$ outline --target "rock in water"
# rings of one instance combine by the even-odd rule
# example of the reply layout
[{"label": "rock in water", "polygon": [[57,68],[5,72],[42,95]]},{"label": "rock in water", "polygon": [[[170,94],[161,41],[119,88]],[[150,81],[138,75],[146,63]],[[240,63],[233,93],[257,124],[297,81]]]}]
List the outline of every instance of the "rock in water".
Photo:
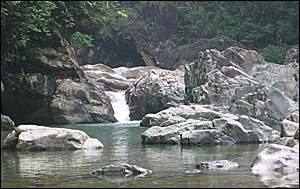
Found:
[{"label": "rock in water", "polygon": [[227,170],[235,168],[239,166],[238,163],[229,161],[227,160],[215,160],[217,161],[204,162],[200,162],[200,164],[198,164],[197,163],[196,168],[201,169],[218,169]]},{"label": "rock in water", "polygon": [[118,162],[117,163],[113,163],[102,167],[98,169],[92,171],[92,174],[95,175],[99,176],[104,175],[108,176],[117,175],[128,177],[129,176],[135,176],[139,177],[152,173],[152,171],[147,169],[142,168],[135,165],[131,165],[126,163]]},{"label": "rock in water", "polygon": [[60,128],[52,128],[43,126],[31,125],[20,125],[14,129],[5,139],[3,143],[3,148],[9,149],[26,150],[67,150],[72,149],[70,150],[83,149],[95,149],[104,147],[102,143],[97,139],[91,138],[84,132],[79,130]]}]

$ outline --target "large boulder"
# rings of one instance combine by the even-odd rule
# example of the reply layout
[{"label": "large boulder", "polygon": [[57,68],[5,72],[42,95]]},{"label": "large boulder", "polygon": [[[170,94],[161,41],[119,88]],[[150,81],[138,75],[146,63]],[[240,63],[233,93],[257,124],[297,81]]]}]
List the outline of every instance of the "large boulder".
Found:
[{"label": "large boulder", "polygon": [[284,65],[277,65],[266,63],[260,55],[256,51],[243,49],[236,47],[232,47],[220,52],[214,49],[207,50],[199,53],[198,58],[193,62],[185,66],[185,94],[184,103],[212,104],[218,106],[227,107],[230,112],[247,115],[261,120],[273,126],[274,129],[280,130],[280,122],[293,111],[298,109],[299,104],[298,95],[299,82],[297,78],[299,78],[299,66],[294,64]]},{"label": "large boulder", "polygon": [[214,107],[194,104],[192,105],[183,105],[166,109],[155,114],[148,114],[144,116],[141,122],[141,126],[146,126],[151,127],[141,134],[143,143],[147,143],[152,144],[156,143],[171,144],[206,145],[232,144],[245,143],[258,143],[267,141],[273,130],[262,122],[256,119],[245,116],[238,116],[228,113],[216,111],[212,108]]},{"label": "large boulder", "polygon": [[53,100],[51,100],[50,105],[51,115],[54,123],[95,123],[118,122],[114,116],[114,111],[109,98],[104,92],[104,90],[96,84],[92,82],[88,84],[75,82],[69,79],[61,80],[56,90]]},{"label": "large boulder", "polygon": [[79,130],[60,128],[54,128],[42,126],[32,125],[20,125],[14,129],[10,134],[8,134],[3,143],[3,148],[6,149],[29,150],[61,150],[92,149],[96,149],[104,147],[102,143],[97,139],[91,138],[84,132]]},{"label": "large boulder", "polygon": [[174,71],[159,69],[155,70],[151,70],[143,75],[135,82],[133,86],[127,89],[126,94],[127,102],[130,108],[130,116],[131,120],[140,120],[145,115],[149,113],[155,113],[167,108],[177,106],[182,102],[184,94],[184,89],[183,72],[178,70]]}]

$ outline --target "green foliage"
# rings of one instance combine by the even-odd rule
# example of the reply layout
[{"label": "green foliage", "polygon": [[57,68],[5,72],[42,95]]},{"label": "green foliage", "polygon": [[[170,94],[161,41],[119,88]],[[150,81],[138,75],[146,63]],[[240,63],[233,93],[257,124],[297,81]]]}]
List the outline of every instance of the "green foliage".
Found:
[{"label": "green foliage", "polygon": [[189,43],[199,38],[211,38],[220,35],[225,35],[251,48],[261,48],[269,45],[279,45],[283,43],[286,44],[291,45],[299,43],[299,1],[204,1],[194,2],[192,7],[190,2],[178,4],[177,9],[183,17],[177,27],[177,32],[171,37],[175,42],[178,45]]},{"label": "green foliage", "polygon": [[23,66],[20,62],[25,62],[31,54],[34,47],[53,47],[56,49],[60,49],[65,48],[59,44],[59,38],[53,31],[53,26],[58,27],[63,35],[65,44],[71,44],[71,43],[77,47],[92,47],[92,39],[90,35],[84,34],[77,31],[76,21],[81,18],[87,18],[89,21],[97,23],[101,26],[105,25],[106,27],[100,27],[100,35],[107,36],[112,32],[109,29],[108,25],[114,23],[114,7],[115,2],[103,1],[1,1],[1,68],[14,72],[20,72]]},{"label": "green foliage", "polygon": [[287,45],[279,46],[269,45],[266,47],[262,48],[258,50],[262,55],[265,61],[266,60],[267,62],[279,64],[284,64],[285,57],[288,51],[292,46],[285,46]]},{"label": "green foliage", "polygon": [[80,48],[93,47],[94,45],[92,43],[93,39],[91,35],[83,34],[82,33],[77,31],[77,32],[74,33],[71,37],[71,41],[73,46]]}]

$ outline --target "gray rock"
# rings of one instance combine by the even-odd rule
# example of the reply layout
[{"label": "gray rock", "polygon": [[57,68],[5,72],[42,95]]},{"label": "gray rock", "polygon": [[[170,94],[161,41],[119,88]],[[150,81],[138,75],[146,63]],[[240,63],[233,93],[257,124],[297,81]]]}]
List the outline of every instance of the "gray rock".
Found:
[{"label": "gray rock", "polygon": [[255,174],[259,175],[259,179],[266,185],[270,187],[288,187],[290,188],[295,187],[299,187],[299,140],[297,144],[292,147],[290,147],[278,144],[269,144],[268,147],[258,154],[251,167],[251,171]]},{"label": "gray rock", "polygon": [[131,176],[142,177],[148,174],[152,173],[152,171],[135,165],[131,165],[126,163],[118,162],[117,163],[113,163],[102,167],[94,170],[90,173],[96,176],[100,176],[102,175],[109,176],[113,176],[118,175],[127,177]]},{"label": "gray rock", "polygon": [[285,62],[287,63],[294,62],[298,62],[299,64],[299,47],[297,47],[289,49],[285,57]]},{"label": "gray rock", "polygon": [[148,72],[143,75],[136,81],[132,87],[128,88],[126,92],[126,96],[127,102],[130,108],[130,116],[131,120],[141,120],[143,116],[149,113],[156,113],[169,107],[177,106],[182,103],[184,92],[183,72],[177,70],[175,71],[166,70],[160,69],[152,70]]},{"label": "gray rock", "polygon": [[236,168],[239,166],[238,163],[229,161],[227,160],[215,160],[217,161],[201,162],[200,163],[195,165],[196,168],[199,169],[213,169],[230,170]]},{"label": "gray rock", "polygon": [[24,150],[66,150],[71,149],[69,150],[84,149],[96,149],[104,147],[102,143],[97,139],[91,138],[84,132],[79,130],[60,128],[54,128],[42,126],[32,125],[20,125],[14,129],[5,139],[3,143],[3,148],[11,149]]},{"label": "gray rock", "polygon": [[15,125],[15,124],[11,119],[9,116],[1,114],[1,130],[10,130],[14,129]]},{"label": "gray rock", "polygon": [[286,119],[282,121],[283,125],[282,123],[281,132],[281,137],[294,137],[295,133],[299,128],[299,123],[293,122]]},{"label": "gray rock", "polygon": [[184,65],[197,58],[200,51],[204,51],[208,49],[214,49],[223,50],[233,44],[231,41],[226,38],[223,38],[219,40],[215,38],[213,39],[206,39],[202,38],[192,43],[185,45],[176,47],[176,45],[170,40],[163,41],[152,53],[155,57],[157,66],[162,68],[174,70],[181,66],[182,65]]},{"label": "gray rock", "polygon": [[87,77],[99,83],[102,83],[105,89],[110,91],[115,90],[125,90],[129,87],[132,86],[132,82],[126,78],[120,75],[118,72],[111,68],[103,64],[97,63],[99,64],[89,65],[84,65],[79,67],[83,70]]},{"label": "gray rock", "polygon": [[273,129],[256,119],[245,116],[240,117],[227,113],[221,113],[205,107],[206,106],[193,104],[194,105],[182,105],[178,107],[170,108],[157,113],[158,114],[148,114],[144,116],[141,122],[141,125],[151,127],[141,134],[143,144],[144,143],[151,144],[172,144],[195,145],[214,145],[227,144],[250,143],[266,142]]}]

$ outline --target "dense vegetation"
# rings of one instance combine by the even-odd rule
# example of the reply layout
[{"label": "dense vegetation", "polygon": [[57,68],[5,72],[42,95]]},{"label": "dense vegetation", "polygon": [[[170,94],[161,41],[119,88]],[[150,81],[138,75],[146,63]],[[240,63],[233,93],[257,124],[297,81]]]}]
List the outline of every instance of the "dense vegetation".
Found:
[{"label": "dense vegetation", "polygon": [[1,68],[12,71],[20,72],[22,69],[25,62],[29,60],[31,54],[34,47],[52,47],[63,52],[66,49],[62,48],[70,44],[76,47],[82,48],[87,46],[91,46],[92,39],[90,35],[82,33],[77,29],[76,21],[80,18],[86,18],[90,21],[96,22],[102,27],[100,31],[102,35],[109,35],[110,32],[108,31],[106,26],[114,22],[113,10],[114,8],[114,2],[98,1],[100,2],[78,1],[15,1],[1,1]]},{"label": "dense vegetation", "polygon": [[[61,52],[65,51],[64,47],[70,45],[81,50],[94,45],[93,40],[98,39],[110,39],[115,40],[115,35],[113,29],[126,30],[131,31],[131,37],[135,38],[146,33],[157,25],[161,24],[170,27],[169,37],[178,45],[183,45],[194,41],[200,38],[209,38],[227,36],[248,48],[255,49],[262,53],[267,61],[283,64],[283,58],[289,47],[299,44],[299,1],[200,1],[166,2],[162,1],[146,2],[141,1],[137,2],[93,1],[1,1],[1,70],[13,70],[17,73],[22,73],[22,65],[29,60],[33,47],[53,47]],[[98,26],[97,33],[91,33],[79,30],[77,22],[79,18],[86,18]],[[165,7],[170,7],[176,9],[176,17],[168,22],[163,23],[158,19],[169,13]],[[120,27],[114,27],[117,23]]]},{"label": "dense vegetation", "polygon": [[178,31],[171,37],[177,44],[181,44],[192,41],[198,38],[210,38],[224,35],[229,37],[235,41],[241,43],[247,47],[253,49],[263,52],[265,59],[270,62],[282,63],[283,58],[289,47],[299,44],[299,1],[211,1],[198,1],[191,3],[189,2],[177,7],[183,17],[178,25]]}]

